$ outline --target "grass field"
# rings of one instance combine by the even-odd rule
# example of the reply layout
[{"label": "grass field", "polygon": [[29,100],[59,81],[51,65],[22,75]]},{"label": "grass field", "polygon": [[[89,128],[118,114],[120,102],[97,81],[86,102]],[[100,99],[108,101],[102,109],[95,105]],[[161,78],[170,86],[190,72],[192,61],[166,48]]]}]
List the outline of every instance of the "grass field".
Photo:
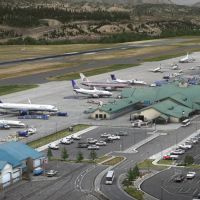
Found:
[{"label": "grass field", "polygon": [[134,187],[132,186],[128,186],[130,187],[125,187],[124,190],[126,192],[131,196],[136,199],[139,200],[144,200],[142,191],[140,191]]},{"label": "grass field", "polygon": [[[74,44],[70,45],[28,45],[24,46],[20,45],[1,45],[0,48],[0,61],[13,60],[17,59],[34,57],[50,55],[66,53],[71,52],[76,52],[89,50],[107,47],[108,45],[100,44]],[[109,48],[111,46],[109,43]]]},{"label": "grass field", "polygon": [[8,85],[4,86],[0,86],[0,94],[1,96],[4,95],[12,93],[21,91],[30,89],[38,87],[37,85]]},{"label": "grass field", "polygon": [[[82,71],[81,72],[85,74],[83,75],[90,76],[96,75],[109,72],[117,70],[124,69],[136,66],[137,66],[139,65],[129,64],[116,64],[114,65],[106,66],[99,68],[90,70]],[[69,80],[78,79],[80,78],[79,73],[80,72],[73,72],[75,73],[71,73],[60,75],[62,76],[52,77],[48,78],[48,80],[54,81]]]},{"label": "grass field", "polygon": [[162,170],[168,167],[163,166],[159,166],[155,165],[152,164],[153,160],[145,160],[142,162],[138,163],[138,165],[139,169],[146,170]]},{"label": "grass field", "polygon": [[[68,68],[70,72],[68,74],[64,74],[60,76],[50,77],[45,77],[49,80],[68,80],[75,79],[79,78],[78,73],[84,72],[89,76],[113,71],[132,67],[141,62],[146,61],[159,61],[183,55],[188,51],[190,52],[200,50],[197,46],[199,39],[198,37],[190,37],[188,43],[181,42],[177,42],[173,44],[169,45],[151,46],[142,46],[139,48],[124,49],[120,48],[117,50],[108,51],[104,51],[92,54],[85,54],[77,56],[63,57],[64,59],[48,60],[37,62],[26,63],[20,64],[13,66],[9,66],[5,68],[0,68],[0,79],[24,76],[34,74],[51,71],[59,70],[64,68]],[[115,47],[121,44],[110,44],[106,45],[102,44],[74,44],[72,45],[29,45],[25,46],[15,45],[0,46],[0,61],[20,59],[21,58],[30,58],[49,55],[63,54],[69,52],[77,52],[97,49],[109,47],[110,48]],[[136,59],[133,64],[124,64],[105,66],[91,66],[91,62],[94,61],[94,63],[98,62],[102,62],[112,60],[117,63],[121,60],[131,59],[133,57]],[[80,70],[80,68],[73,68],[76,66],[81,66],[81,64],[84,64],[84,70]],[[139,42],[129,42],[128,45],[135,45]],[[146,41],[140,41],[141,43]]]}]

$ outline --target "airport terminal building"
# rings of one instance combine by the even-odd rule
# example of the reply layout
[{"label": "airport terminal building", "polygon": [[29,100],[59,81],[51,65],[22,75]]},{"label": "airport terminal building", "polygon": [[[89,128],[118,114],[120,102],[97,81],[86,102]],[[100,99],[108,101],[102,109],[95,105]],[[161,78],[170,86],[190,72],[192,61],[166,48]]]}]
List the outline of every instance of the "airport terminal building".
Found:
[{"label": "airport terminal building", "polygon": [[187,118],[193,114],[200,111],[200,85],[188,85],[176,83],[171,84],[167,84],[160,87],[131,88],[124,89],[121,95],[123,99],[115,100],[110,103],[97,108],[92,111],[90,117],[94,119],[113,119],[124,114],[132,112],[131,113],[130,119],[141,119],[145,121],[150,120],[157,120],[165,122],[178,122],[184,118]]}]

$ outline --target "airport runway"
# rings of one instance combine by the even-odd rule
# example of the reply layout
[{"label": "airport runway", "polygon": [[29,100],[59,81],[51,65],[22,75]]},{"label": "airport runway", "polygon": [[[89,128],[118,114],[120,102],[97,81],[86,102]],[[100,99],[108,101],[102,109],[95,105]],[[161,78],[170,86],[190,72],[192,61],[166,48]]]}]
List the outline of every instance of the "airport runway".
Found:
[{"label": "airport runway", "polygon": [[[14,84],[39,84],[48,82],[47,78],[52,77],[59,76],[63,74],[70,73],[78,71],[91,70],[89,69],[100,67],[107,66],[115,64],[133,64],[133,65],[141,63],[145,59],[149,57],[160,56],[160,55],[177,53],[177,50],[171,50],[170,52],[166,50],[166,52],[162,52],[158,54],[147,53],[142,56],[134,56],[130,58],[118,59],[96,60],[90,61],[89,59],[86,63],[78,64],[76,62],[75,66],[64,68],[66,69],[61,69],[48,72],[44,72],[37,74],[23,76],[15,78],[1,79],[0,82],[1,85]],[[88,56],[93,53],[98,54],[106,54],[106,52],[114,52],[123,50],[124,51],[131,49],[147,47],[153,47],[167,45],[172,45],[178,42],[188,41],[191,39],[174,38],[169,39],[165,39],[149,41],[135,42],[124,43],[114,47],[99,49],[80,52],[68,53],[57,55],[53,55],[43,56],[35,58],[31,58],[14,61],[0,61],[0,69],[1,67],[5,68],[7,66],[14,66],[20,63],[24,63],[25,62],[29,63],[38,62],[44,62],[49,61],[49,59],[53,62],[60,61],[64,63],[70,63],[74,64],[74,61],[70,61],[70,57],[77,57],[77,62],[79,56],[87,55]],[[179,47],[180,52],[185,52],[190,51],[191,46],[185,47]]]}]

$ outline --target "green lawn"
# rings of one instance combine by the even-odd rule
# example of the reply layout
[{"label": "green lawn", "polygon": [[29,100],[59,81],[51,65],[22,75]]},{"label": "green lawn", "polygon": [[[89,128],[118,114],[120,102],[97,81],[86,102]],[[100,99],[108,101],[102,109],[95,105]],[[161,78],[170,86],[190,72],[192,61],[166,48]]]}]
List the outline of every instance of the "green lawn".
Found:
[{"label": "green lawn", "polygon": [[118,163],[119,163],[124,160],[124,157],[118,157],[120,156],[113,158],[107,161],[102,163],[104,165],[111,165],[112,166],[117,164]]},{"label": "green lawn", "polygon": [[[105,66],[100,68],[92,69],[93,70],[80,71],[82,72],[87,76],[91,76],[100,74],[110,72],[117,70],[125,69],[128,68],[137,66],[139,65],[129,64],[115,64],[113,65]],[[60,76],[53,77],[47,78],[50,80],[56,81],[69,80],[78,79],[80,78],[79,73],[80,72],[76,72],[72,73],[64,74]]]},{"label": "green lawn", "polygon": [[138,163],[138,165],[139,169],[152,170],[150,169],[157,170],[162,170],[168,167],[163,166],[159,166],[155,165],[152,164],[153,160],[151,160],[147,159],[149,160],[145,160],[142,162]]},{"label": "green lawn", "polygon": [[38,85],[6,85],[4,86],[0,86],[0,94],[1,96],[4,95],[17,92],[30,89],[38,87]]},{"label": "green lawn", "polygon": [[143,200],[144,198],[143,199],[143,195],[142,191],[140,191],[135,188],[131,186],[127,187],[124,187],[124,191],[128,193],[129,195],[138,200]]},{"label": "green lawn", "polygon": [[73,132],[68,130],[63,130],[50,135],[44,137],[34,141],[28,143],[28,145],[32,147],[33,148],[37,148],[45,145],[54,141],[62,138],[69,135],[77,132],[81,130],[85,129],[89,127],[89,125],[77,125],[73,126]]}]

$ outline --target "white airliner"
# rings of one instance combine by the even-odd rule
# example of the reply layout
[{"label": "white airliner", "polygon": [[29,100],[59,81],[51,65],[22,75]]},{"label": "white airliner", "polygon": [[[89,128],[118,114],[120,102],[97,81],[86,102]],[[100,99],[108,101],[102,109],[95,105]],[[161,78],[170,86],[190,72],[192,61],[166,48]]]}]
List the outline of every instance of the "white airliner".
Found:
[{"label": "white airliner", "polygon": [[29,103],[29,104],[13,103],[3,103],[1,100],[0,103],[0,109],[3,109],[11,111],[27,111],[25,112],[34,111],[43,111],[52,112],[56,112],[58,111],[57,107],[56,107],[52,105],[45,105],[35,104]]},{"label": "white airliner", "polygon": [[149,70],[152,72],[157,73],[157,72],[162,73],[161,68],[162,67],[158,67],[154,69]]},{"label": "white airliner", "polygon": [[99,88],[103,88],[105,90],[114,90],[123,88],[127,88],[131,87],[131,84],[123,83],[112,82],[107,80],[106,82],[102,81],[90,81],[84,74],[80,73],[81,80],[82,80],[81,84],[87,86],[91,88],[95,87]]},{"label": "white airliner", "polygon": [[187,55],[183,58],[179,60],[179,63],[188,63],[193,62],[196,60],[194,58],[189,56],[189,53],[187,53]]},{"label": "white airliner", "polygon": [[20,121],[8,120],[3,120],[5,119],[1,120],[0,121],[0,125],[9,125],[11,127],[20,127],[18,128],[22,127],[25,127],[25,124]]},{"label": "white airliner", "polygon": [[105,97],[112,96],[112,93],[108,91],[101,90],[97,90],[94,86],[93,89],[87,89],[81,88],[76,84],[75,80],[72,80],[72,82],[73,90],[77,93],[78,93],[94,97],[98,98],[99,97]]},{"label": "white airliner", "polygon": [[143,81],[135,79],[131,80],[124,80],[116,78],[115,74],[112,74],[110,75],[113,82],[121,83],[125,83],[135,85],[147,85],[147,83]]}]

